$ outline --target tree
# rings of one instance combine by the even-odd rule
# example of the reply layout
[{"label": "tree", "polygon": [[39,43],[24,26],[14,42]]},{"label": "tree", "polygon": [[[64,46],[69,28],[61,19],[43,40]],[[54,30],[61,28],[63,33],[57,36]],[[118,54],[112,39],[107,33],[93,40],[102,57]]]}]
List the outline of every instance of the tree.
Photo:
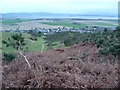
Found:
[{"label": "tree", "polygon": [[22,53],[23,47],[26,43],[25,44],[25,40],[21,33],[20,34],[16,34],[12,35],[9,39],[8,37],[8,41],[3,41],[3,42],[6,46],[7,47],[11,46],[16,49],[19,53],[19,54],[23,56],[25,61],[26,61],[30,69],[31,69],[31,66],[26,56]]},{"label": "tree", "polygon": [[38,37],[41,37],[42,36],[42,32],[41,31],[37,31],[39,32],[33,30],[29,30],[29,34],[31,34],[31,38],[29,39],[37,41]]}]

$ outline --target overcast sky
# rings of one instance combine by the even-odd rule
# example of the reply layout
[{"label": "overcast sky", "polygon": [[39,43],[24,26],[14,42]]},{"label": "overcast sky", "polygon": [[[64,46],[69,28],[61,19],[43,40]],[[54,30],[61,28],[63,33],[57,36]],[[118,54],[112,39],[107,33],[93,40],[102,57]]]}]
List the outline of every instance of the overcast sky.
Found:
[{"label": "overcast sky", "polygon": [[1,12],[5,13],[18,12],[44,12],[61,13],[76,13],[80,14],[93,13],[104,13],[113,14],[117,14],[118,10],[118,1],[120,0],[0,0],[0,2]]}]

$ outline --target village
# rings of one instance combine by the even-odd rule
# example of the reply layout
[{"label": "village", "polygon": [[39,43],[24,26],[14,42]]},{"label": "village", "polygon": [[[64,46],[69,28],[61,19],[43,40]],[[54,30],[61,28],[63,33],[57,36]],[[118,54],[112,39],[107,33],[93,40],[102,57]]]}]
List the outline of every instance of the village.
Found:
[{"label": "village", "polygon": [[72,28],[65,27],[51,28],[53,29],[49,28],[34,28],[22,30],[21,31],[20,27],[17,27],[16,30],[10,30],[12,29],[8,30],[3,30],[0,32],[15,32],[28,33],[32,30],[32,31],[38,33],[36,32],[40,32],[45,35],[50,34],[52,34],[56,32],[65,32],[66,31],[77,32],[81,33],[86,32],[90,32],[99,31],[97,32],[101,31],[108,30],[112,31],[115,30],[115,27],[110,27],[96,26],[87,26],[84,28],[80,28],[70,27]]}]

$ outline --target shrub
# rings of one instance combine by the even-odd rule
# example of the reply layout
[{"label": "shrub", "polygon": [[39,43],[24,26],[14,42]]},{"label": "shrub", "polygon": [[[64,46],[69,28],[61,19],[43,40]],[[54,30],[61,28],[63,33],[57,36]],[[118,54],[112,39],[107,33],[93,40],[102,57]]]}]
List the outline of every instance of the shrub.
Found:
[{"label": "shrub", "polygon": [[66,39],[65,41],[64,39],[64,43],[67,47],[68,46],[72,45],[72,41],[70,39]]},{"label": "shrub", "polygon": [[106,56],[109,54],[109,51],[105,49],[101,49],[100,48],[99,53]]},{"label": "shrub", "polygon": [[115,44],[113,45],[109,48],[109,51],[115,56],[120,54],[120,44]]},{"label": "shrub", "polygon": [[64,44],[67,46],[70,46],[74,44],[78,44],[79,43],[77,39],[73,37],[72,38],[68,38],[64,40]]},{"label": "shrub", "polygon": [[37,41],[38,38],[34,36],[33,36],[29,39],[36,41]]},{"label": "shrub", "polygon": [[3,55],[3,61],[11,61],[15,59],[16,57],[16,55],[15,54],[5,53]]}]

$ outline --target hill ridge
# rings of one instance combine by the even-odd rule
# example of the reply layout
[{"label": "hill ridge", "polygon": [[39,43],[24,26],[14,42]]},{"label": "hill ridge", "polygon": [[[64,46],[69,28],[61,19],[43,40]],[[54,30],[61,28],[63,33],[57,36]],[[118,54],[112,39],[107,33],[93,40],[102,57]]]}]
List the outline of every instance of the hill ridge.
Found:
[{"label": "hill ridge", "polygon": [[[117,87],[118,83],[118,65],[116,62],[114,65],[107,62],[100,62],[100,54],[97,52],[99,51],[97,48],[95,43],[87,42],[80,44],[71,46],[69,47],[51,50],[43,52],[44,53],[38,52],[31,52],[25,55],[27,56],[32,67],[32,70],[29,69],[21,56],[20,58],[19,56],[18,60],[13,61],[9,64],[7,65],[3,65],[3,71],[4,69],[3,76],[3,87],[11,87],[34,88],[113,88]],[[107,57],[106,56],[105,60],[110,58],[111,56]],[[79,62],[82,61],[83,63]]]}]

